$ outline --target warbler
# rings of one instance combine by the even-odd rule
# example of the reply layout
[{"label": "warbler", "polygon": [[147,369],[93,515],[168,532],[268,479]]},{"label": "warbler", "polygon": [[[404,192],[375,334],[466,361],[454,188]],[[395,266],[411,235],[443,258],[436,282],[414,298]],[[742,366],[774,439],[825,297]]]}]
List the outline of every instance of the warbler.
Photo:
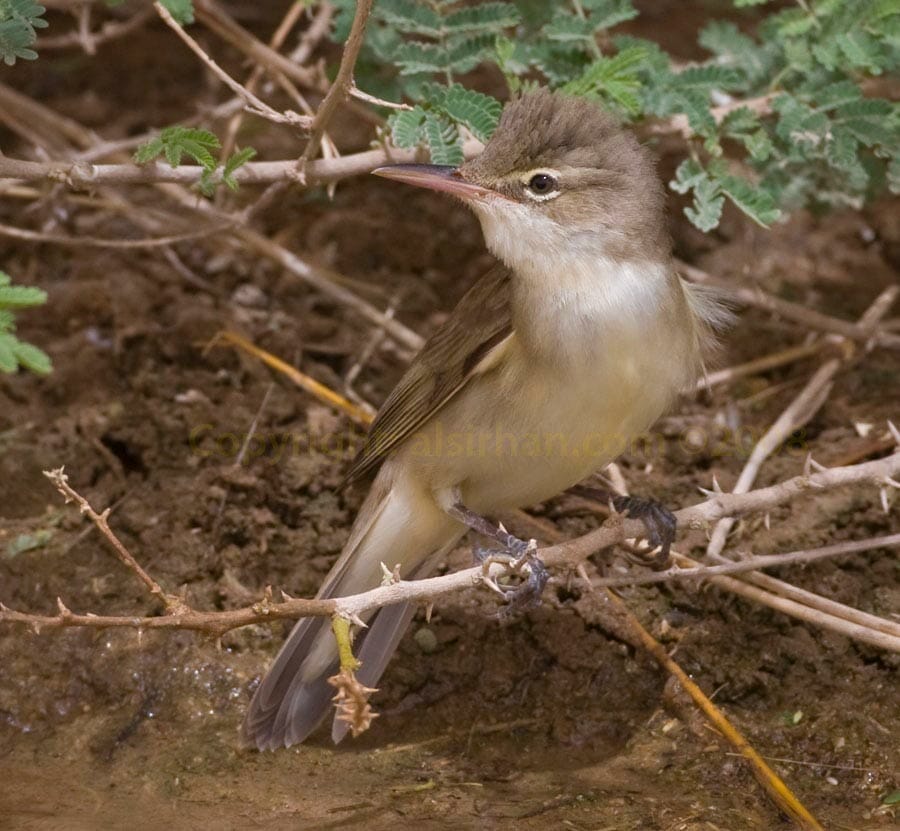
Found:
[{"label": "warbler", "polygon": [[[674,269],[662,190],[651,153],[594,102],[538,89],[510,101],[482,153],[459,167],[396,164],[373,171],[379,176],[453,195],[474,210],[496,264],[466,293],[443,325],[430,336],[378,413],[366,444],[349,470],[349,481],[376,474],[343,551],[318,592],[320,598],[346,597],[380,585],[383,564],[396,565],[403,580],[427,577],[470,528],[491,536],[513,556],[521,557],[529,548],[484,517],[550,499],[609,463],[653,423],[698,376],[706,343],[726,315],[714,298],[681,280]],[[244,740],[262,750],[303,742],[330,710],[333,690],[326,680],[338,670],[337,648],[327,617],[299,621],[256,691],[243,726]],[[356,641],[360,683],[375,686],[415,611],[411,603],[385,607],[371,616]],[[648,525],[648,538],[667,554],[674,530],[670,514],[652,503],[633,500],[618,503]],[[527,591],[538,593],[545,577],[535,559]],[[341,741],[349,725],[335,717],[331,735]]]}]

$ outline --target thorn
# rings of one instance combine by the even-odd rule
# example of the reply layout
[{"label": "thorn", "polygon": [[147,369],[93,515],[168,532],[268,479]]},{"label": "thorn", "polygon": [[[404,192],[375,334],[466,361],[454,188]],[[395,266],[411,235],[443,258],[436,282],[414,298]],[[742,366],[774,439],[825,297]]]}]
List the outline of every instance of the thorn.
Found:
[{"label": "thorn", "polygon": [[770,513],[766,512],[764,515],[764,525],[767,531],[771,530]]},{"label": "thorn", "polygon": [[67,608],[63,602],[60,597],[57,597],[57,604],[59,616],[63,618],[71,617],[72,615],[71,611]]},{"label": "thorn", "polygon": [[432,615],[434,608],[434,602],[427,602],[425,610],[425,620],[427,624],[431,622]]},{"label": "thorn", "polygon": [[346,616],[349,621],[353,624],[363,629],[368,628],[366,623],[355,613],[351,613]]},{"label": "thorn", "polygon": [[712,498],[715,494],[713,490],[698,486],[698,490],[707,498]]},{"label": "thorn", "polygon": [[386,565],[382,560],[379,564],[381,569],[382,575],[381,586],[388,586],[392,584],[394,575],[390,569]]},{"label": "thorn", "polygon": [[716,476],[714,474],[712,480],[713,491],[718,494],[722,494],[724,492],[717,480]]},{"label": "thorn", "polygon": [[891,420],[887,420],[888,428],[893,438],[896,442],[899,447],[900,445],[900,431],[894,424]]},{"label": "thorn", "polygon": [[885,484],[891,487],[900,489],[900,483],[889,476],[885,476],[883,480],[884,484]]},{"label": "thorn", "polygon": [[508,531],[502,522],[498,522],[498,526],[499,530],[506,534],[510,533]]},{"label": "thorn", "polygon": [[881,506],[885,514],[890,514],[890,507],[887,495],[887,488],[881,487],[879,490]]},{"label": "thorn", "polygon": [[282,598],[282,602],[289,602],[296,599],[296,598],[290,595],[283,590],[279,590]]},{"label": "thorn", "polygon": [[804,460],[803,469],[803,475],[808,478],[811,474],[811,469],[812,457],[811,452],[808,452]]}]

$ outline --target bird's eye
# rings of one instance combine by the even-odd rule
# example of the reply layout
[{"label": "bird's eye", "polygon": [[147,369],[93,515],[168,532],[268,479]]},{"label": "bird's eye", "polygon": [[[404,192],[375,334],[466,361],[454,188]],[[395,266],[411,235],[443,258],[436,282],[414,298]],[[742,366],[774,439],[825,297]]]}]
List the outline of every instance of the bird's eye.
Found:
[{"label": "bird's eye", "polygon": [[552,175],[545,173],[535,173],[528,182],[528,189],[537,196],[544,196],[549,194],[556,190],[558,185],[556,180]]}]

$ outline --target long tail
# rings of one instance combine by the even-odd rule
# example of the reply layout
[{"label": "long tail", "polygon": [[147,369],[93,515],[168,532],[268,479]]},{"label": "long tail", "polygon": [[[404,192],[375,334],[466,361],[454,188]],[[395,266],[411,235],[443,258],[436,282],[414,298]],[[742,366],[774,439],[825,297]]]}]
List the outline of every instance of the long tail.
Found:
[{"label": "long tail", "polygon": [[[439,508],[428,493],[406,480],[398,481],[389,461],[381,470],[359,514],[344,551],[322,585],[317,597],[326,598],[348,596],[376,587],[382,579],[381,562],[391,566],[399,562],[404,579],[423,578],[462,535],[464,531]],[[332,688],[326,680],[338,671],[337,650],[328,617],[302,619],[294,628],[253,697],[242,728],[244,740],[262,750],[291,746],[302,741],[314,730],[331,709]],[[354,649],[361,664],[356,676],[366,686],[376,685],[415,611],[411,604],[402,603],[380,609],[356,639]],[[348,724],[335,719],[331,738],[338,743],[347,732]]]}]

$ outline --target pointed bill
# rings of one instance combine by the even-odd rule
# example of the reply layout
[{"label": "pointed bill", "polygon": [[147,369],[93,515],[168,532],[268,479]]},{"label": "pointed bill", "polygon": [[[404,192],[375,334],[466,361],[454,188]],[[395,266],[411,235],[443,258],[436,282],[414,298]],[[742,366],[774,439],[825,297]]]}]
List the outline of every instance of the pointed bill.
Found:
[{"label": "pointed bill", "polygon": [[431,190],[448,193],[463,199],[481,198],[498,195],[495,191],[467,181],[460,174],[455,166],[416,164],[398,164],[380,167],[371,172],[375,175]]}]

